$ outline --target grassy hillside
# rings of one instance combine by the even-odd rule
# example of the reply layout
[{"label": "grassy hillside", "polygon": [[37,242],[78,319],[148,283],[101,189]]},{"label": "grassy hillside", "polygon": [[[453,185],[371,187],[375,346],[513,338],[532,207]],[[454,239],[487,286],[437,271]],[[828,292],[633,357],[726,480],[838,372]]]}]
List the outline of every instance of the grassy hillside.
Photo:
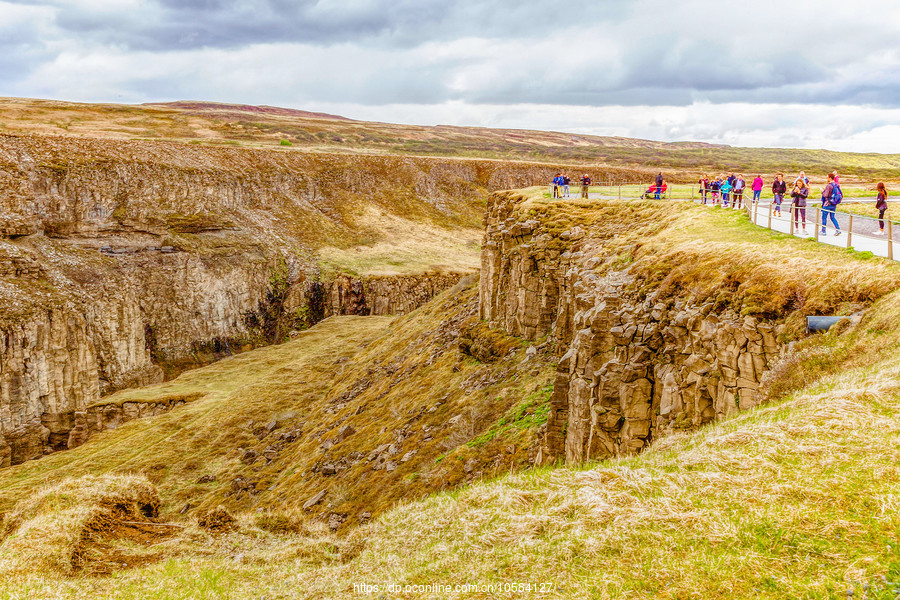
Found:
[{"label": "grassy hillside", "polygon": [[[395,503],[529,463],[537,429],[545,421],[552,369],[545,357],[525,360],[520,340],[475,327],[471,316],[477,311],[472,281],[438,297],[424,309],[403,317],[332,317],[284,344],[242,353],[158,385],[122,391],[102,399],[98,405],[185,400],[188,404],[159,416],[136,420],[96,436],[83,446],[4,470],[0,479],[0,511],[6,511],[41,484],[70,476],[140,472],[160,489],[163,516],[172,517],[180,511],[193,515],[221,504],[235,511],[262,509],[297,510],[323,490],[326,494],[308,513],[328,518],[338,514],[348,528],[387,509]],[[460,350],[460,339],[479,349],[464,355]]]},{"label": "grassy hillside", "polygon": [[[24,568],[12,542],[0,546],[0,567],[7,577],[4,597],[102,597],[106,598],[241,597],[317,598],[379,596],[354,591],[353,585],[498,585],[528,583],[547,586],[547,597],[643,598],[818,598],[843,597],[894,598],[900,582],[900,550],[897,545],[900,417],[900,362],[893,358],[900,344],[900,296],[893,294],[876,304],[857,327],[802,342],[781,377],[791,378],[794,370],[816,369],[814,381],[776,401],[690,435],[660,439],[643,455],[573,468],[537,469],[402,505],[341,541],[314,529],[272,533],[264,519],[245,517],[238,532],[211,535],[193,526],[168,541],[154,564],[120,571],[108,578],[72,577]],[[409,598],[495,598],[493,591],[426,592],[421,588],[394,595]]]},{"label": "grassy hillside", "polygon": [[742,148],[691,142],[668,143],[636,139],[534,131],[442,126],[431,127],[358,121],[335,116],[280,108],[195,102],[143,105],[85,104],[40,100],[8,98],[0,100],[0,131],[16,133],[29,132],[123,139],[162,139],[256,147],[279,147],[286,151],[305,150],[476,157],[559,163],[577,170],[579,165],[606,165],[610,167],[663,168],[672,171],[670,179],[690,179],[699,171],[719,172],[737,169],[770,173],[775,171],[825,173],[837,168],[842,174],[868,178],[896,178],[900,155],[844,153],[820,150]]},{"label": "grassy hillside", "polygon": [[[575,467],[524,470],[545,410],[553,367],[545,353],[525,361],[521,341],[484,328],[474,317],[474,289],[460,286],[412,314],[397,319],[331,318],[287,344],[247,353],[158,386],[118,393],[105,402],[147,401],[172,395],[191,399],[185,407],[102,434],[82,447],[5,470],[0,477],[0,510],[7,513],[0,548],[0,597],[170,598],[174,597],[289,598],[392,597],[384,590],[365,596],[353,584],[450,585],[451,592],[411,589],[394,597],[497,597],[490,588],[452,591],[454,585],[544,584],[547,597],[774,598],[861,596],[888,598],[900,584],[898,436],[900,432],[900,297],[897,264],[755,228],[735,212],[669,202],[548,202],[537,189],[517,194],[521,213],[538,219],[549,234],[580,225],[605,242],[597,273],[630,266],[639,285],[785,321],[785,337],[799,339],[766,383],[768,404],[696,432],[659,439],[642,455]],[[803,339],[799,316],[824,311],[848,314],[866,310],[859,324]],[[235,526],[209,532],[196,519],[221,502],[239,517]],[[159,515],[139,515],[142,505],[155,504],[154,489],[159,493]],[[347,515],[337,537],[328,527],[335,515]],[[93,562],[74,569],[71,556],[87,556]],[[319,504],[306,505],[325,485],[328,491]]]}]

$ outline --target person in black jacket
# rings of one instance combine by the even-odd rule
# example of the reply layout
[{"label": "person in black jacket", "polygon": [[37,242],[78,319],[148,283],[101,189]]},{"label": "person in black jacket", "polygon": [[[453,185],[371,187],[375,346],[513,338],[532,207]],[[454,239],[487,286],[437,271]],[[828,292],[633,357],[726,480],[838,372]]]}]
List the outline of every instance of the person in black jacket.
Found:
[{"label": "person in black jacket", "polygon": [[786,183],[783,179],[783,173],[777,173],[775,180],[772,185],[772,189],[774,197],[773,201],[774,207],[774,212],[775,216],[781,216],[781,205],[784,195],[786,192]]},{"label": "person in black jacket", "polygon": [[800,177],[795,182],[791,193],[792,199],[791,210],[793,214],[794,226],[794,231],[800,233],[798,228],[802,226],[802,235],[807,235],[806,224],[806,210],[809,188],[807,183],[804,178]]},{"label": "person in black jacket", "polygon": [[581,198],[588,199],[588,195],[589,187],[592,183],[591,178],[585,173],[581,179],[582,190],[581,191]]},{"label": "person in black jacket", "polygon": [[655,199],[659,200],[661,195],[664,179],[662,174],[663,173],[659,172],[655,179],[656,187]]}]

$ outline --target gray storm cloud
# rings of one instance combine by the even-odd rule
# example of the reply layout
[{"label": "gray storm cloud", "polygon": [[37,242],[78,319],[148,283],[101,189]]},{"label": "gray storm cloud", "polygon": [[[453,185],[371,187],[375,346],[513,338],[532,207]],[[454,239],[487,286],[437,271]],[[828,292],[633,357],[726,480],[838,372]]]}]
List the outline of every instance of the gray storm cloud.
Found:
[{"label": "gray storm cloud", "polygon": [[[397,106],[444,107],[453,105],[595,107],[623,106],[646,112],[650,107],[746,104],[857,106],[862,110],[900,108],[900,6],[879,0],[860,3],[684,0],[676,3],[657,0],[560,2],[549,1],[405,0],[0,0],[0,94],[95,101],[149,101],[188,98],[305,106]],[[694,132],[684,123],[671,131]]]}]

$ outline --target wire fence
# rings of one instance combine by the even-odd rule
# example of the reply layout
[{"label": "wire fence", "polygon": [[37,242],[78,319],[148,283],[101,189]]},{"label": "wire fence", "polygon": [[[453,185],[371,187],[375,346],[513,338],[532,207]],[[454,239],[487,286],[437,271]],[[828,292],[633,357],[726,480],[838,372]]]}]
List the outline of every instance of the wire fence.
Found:
[{"label": "wire fence", "polygon": [[[753,190],[745,189],[739,197],[730,192],[726,200],[722,194],[707,190],[705,194],[696,186],[673,185],[660,192],[659,200],[678,200],[718,206],[730,210],[741,210],[747,214],[753,224],[772,230],[803,238],[812,238],[819,242],[834,246],[849,248],[894,260],[895,245],[900,237],[900,222],[837,210],[823,210],[817,199],[809,198],[807,207],[794,207],[790,196],[786,196],[780,205],[773,202],[774,197],[770,189],[761,191],[760,199],[755,202]],[[621,199],[657,198],[657,187],[644,184],[622,184],[581,186],[580,182],[567,187],[550,185],[550,198]],[[874,203],[874,198],[855,198],[845,197],[844,203],[849,204],[863,202]]]}]

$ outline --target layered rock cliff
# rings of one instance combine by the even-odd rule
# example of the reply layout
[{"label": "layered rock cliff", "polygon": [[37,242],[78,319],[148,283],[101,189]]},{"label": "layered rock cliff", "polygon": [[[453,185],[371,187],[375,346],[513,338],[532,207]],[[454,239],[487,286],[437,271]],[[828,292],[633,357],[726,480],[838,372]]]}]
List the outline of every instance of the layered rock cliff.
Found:
[{"label": "layered rock cliff", "polygon": [[389,238],[384,222],[395,228],[449,230],[476,225],[486,190],[544,182],[551,166],[511,162],[263,151],[175,143],[0,135],[0,465],[15,463],[82,442],[92,428],[75,424],[100,397],[122,388],[157,381],[182,369],[254,346],[284,339],[289,331],[333,314],[385,314],[409,312],[458,280],[459,272],[374,277],[341,275],[340,264],[321,265],[317,257],[321,247],[351,248]]},{"label": "layered rock cliff", "polygon": [[479,314],[491,325],[533,341],[550,336],[560,356],[540,462],[562,459],[572,462],[636,452],[667,432],[695,427],[757,404],[761,377],[780,354],[779,325],[756,316],[742,316],[713,302],[696,303],[688,292],[670,293],[633,274],[628,266],[616,267],[615,256],[604,244],[613,235],[603,227],[573,225],[560,232],[559,223],[521,210],[526,198],[510,193],[492,195],[485,218]]}]

